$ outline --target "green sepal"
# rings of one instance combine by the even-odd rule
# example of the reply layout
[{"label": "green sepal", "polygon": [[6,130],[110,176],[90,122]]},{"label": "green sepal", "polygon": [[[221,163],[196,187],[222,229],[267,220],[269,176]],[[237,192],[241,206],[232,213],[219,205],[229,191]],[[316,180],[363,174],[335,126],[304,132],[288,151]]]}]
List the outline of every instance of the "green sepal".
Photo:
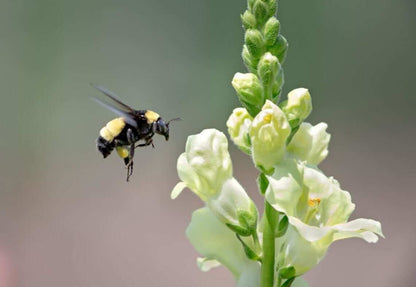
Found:
[{"label": "green sepal", "polygon": [[279,269],[279,275],[281,278],[288,279],[294,279],[294,277],[296,274],[296,269],[292,266],[288,267],[282,268]]},{"label": "green sepal", "polygon": [[257,228],[258,212],[255,204],[251,203],[248,211],[246,210],[237,210],[237,216],[239,223],[243,226],[244,226],[251,231],[251,234],[255,233]]},{"label": "green sepal", "polygon": [[245,237],[246,236],[250,236],[251,234],[251,230],[249,230],[238,225],[235,225],[230,223],[226,223],[226,226],[231,229],[231,230],[237,234]]},{"label": "green sepal", "polygon": [[284,37],[280,34],[278,34],[275,43],[269,49],[270,52],[280,60],[278,61],[282,64],[283,63],[285,59],[288,46],[288,43],[285,37]]},{"label": "green sepal", "polygon": [[258,254],[251,248],[246,244],[244,240],[243,241],[239,234],[236,234],[237,239],[240,241],[243,247],[244,251],[246,255],[250,260],[259,261],[261,262],[261,256]]},{"label": "green sepal", "polygon": [[251,155],[251,149],[240,146],[238,146],[239,149],[248,155]]},{"label": "green sepal", "polygon": [[261,108],[253,105],[246,102],[240,97],[239,98],[239,99],[241,103],[247,111],[253,118],[260,112]]},{"label": "green sepal", "polygon": [[277,36],[279,33],[280,27],[280,23],[275,17],[271,17],[266,23],[264,29],[264,35],[265,43],[267,46],[271,46],[276,42]]},{"label": "green sepal", "polygon": [[298,128],[301,123],[301,120],[299,119],[291,119],[293,120],[289,120],[289,124],[291,127],[292,131],[296,128]]},{"label": "green sepal", "polygon": [[264,22],[265,23],[269,16],[269,8],[267,4],[260,0],[257,0],[254,4],[252,9],[255,17],[259,26],[263,26]]},{"label": "green sepal", "polygon": [[275,235],[277,238],[283,236],[286,232],[288,228],[289,224],[288,218],[285,214],[279,221],[279,223],[277,228],[276,235]]},{"label": "green sepal", "polygon": [[272,175],[274,172],[274,168],[272,168],[269,170],[265,168],[261,165],[256,165],[256,168],[260,170],[263,173],[267,175]]},{"label": "green sepal", "polygon": [[[251,146],[251,138],[249,134],[247,132],[245,139],[244,139],[246,142],[247,146]],[[249,153],[251,154],[251,150]]]},{"label": "green sepal", "polygon": [[244,143],[245,143],[247,147],[246,147],[242,146],[239,146],[237,147],[245,153],[249,155],[251,155],[251,149],[249,148],[247,148],[251,146],[251,139],[249,134],[248,133],[244,135]]},{"label": "green sepal", "polygon": [[246,30],[256,28],[256,24],[257,25],[255,16],[249,11],[245,11],[244,14],[241,15],[241,20],[243,25]]},{"label": "green sepal", "polygon": [[289,136],[286,141],[287,146],[291,141],[293,137],[296,133],[298,130],[300,126],[301,122],[299,119],[294,119],[289,121],[289,125],[291,126],[291,132]]},{"label": "green sepal", "polygon": [[264,173],[260,173],[257,179],[257,183],[259,190],[262,195],[264,195],[269,184],[269,182],[267,178]]},{"label": "green sepal", "polygon": [[284,84],[284,75],[283,68],[282,70],[280,63],[279,66],[280,68],[276,77],[276,79],[273,84],[272,93],[272,99],[274,103],[278,103],[282,90],[282,88]]},{"label": "green sepal", "polygon": [[256,232],[257,224],[257,212],[256,205],[252,204],[249,211],[243,210],[238,210],[236,211],[237,217],[239,224],[237,225],[229,223],[226,223],[227,226],[236,233],[241,236],[249,236]]},{"label": "green sepal", "polygon": [[296,277],[292,277],[294,278],[291,278],[285,281],[281,286],[282,287],[290,287],[294,281]]},{"label": "green sepal", "polygon": [[248,29],[245,34],[245,41],[247,48],[250,53],[251,56],[256,59],[259,59],[263,53],[264,49],[264,41],[261,32],[257,30],[253,29]]}]

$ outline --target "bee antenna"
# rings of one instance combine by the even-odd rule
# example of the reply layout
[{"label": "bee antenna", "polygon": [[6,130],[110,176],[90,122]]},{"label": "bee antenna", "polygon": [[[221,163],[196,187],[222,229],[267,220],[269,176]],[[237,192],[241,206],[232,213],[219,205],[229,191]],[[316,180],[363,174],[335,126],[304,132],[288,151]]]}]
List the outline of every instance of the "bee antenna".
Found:
[{"label": "bee antenna", "polygon": [[170,122],[175,121],[183,120],[180,118],[175,118],[170,120],[165,124],[169,127]]}]

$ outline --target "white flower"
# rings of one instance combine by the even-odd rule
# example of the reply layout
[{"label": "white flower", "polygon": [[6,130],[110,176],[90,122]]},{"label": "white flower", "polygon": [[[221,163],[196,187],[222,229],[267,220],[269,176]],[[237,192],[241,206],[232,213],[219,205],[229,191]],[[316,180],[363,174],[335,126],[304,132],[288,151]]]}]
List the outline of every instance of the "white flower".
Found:
[{"label": "white flower", "polygon": [[308,123],[302,123],[290,142],[287,148],[288,151],[294,155],[299,159],[307,162],[314,165],[318,165],[321,161],[325,159],[328,154],[328,146],[331,136],[326,131],[327,127],[327,123],[320,123],[314,126]]},{"label": "white flower", "polygon": [[232,177],[232,164],[228,149],[228,143],[225,135],[221,132],[215,129],[205,129],[200,134],[189,136],[186,145],[186,151],[179,156],[177,166],[178,174],[183,183],[175,190],[176,196],[180,193],[179,187],[188,187],[204,201],[209,197],[217,194],[220,190],[224,182]]},{"label": "white flower", "polygon": [[189,136],[186,146],[186,152],[180,155],[178,159],[177,166],[179,176],[182,181],[175,186],[171,194],[172,199],[176,198],[182,191],[183,189],[187,187],[200,197],[217,217],[220,220],[240,235],[247,236],[253,233],[256,229],[258,213],[256,207],[243,188],[236,179],[232,177],[232,166],[230,156],[228,152],[228,143],[224,134],[218,130],[212,129],[205,129],[200,134]]},{"label": "white flower", "polygon": [[262,109],[254,119],[250,131],[250,135],[252,146],[252,153],[253,159],[256,165],[265,171],[269,171],[273,169],[273,166],[279,163],[283,158],[286,148],[286,140],[290,133],[291,129],[285,115],[279,107],[267,99]]},{"label": "white flower", "polygon": [[312,103],[310,94],[308,90],[304,88],[298,88],[291,91],[288,95],[288,100],[284,104],[282,109],[285,113],[289,121],[296,120],[300,123],[301,122],[308,117],[312,110]]},{"label": "white flower", "polygon": [[248,154],[252,153],[251,152],[251,143],[250,139],[249,132],[253,118],[249,114],[245,108],[235,108],[227,121],[226,125],[227,125],[230,136],[235,145],[236,145],[243,151]]},{"label": "white flower", "polygon": [[357,219],[347,222],[355,207],[348,192],[341,189],[338,182],[332,178],[328,178],[320,171],[314,167],[306,165],[295,160],[286,160],[276,167],[275,172],[272,176],[267,176],[269,183],[265,196],[271,206],[288,217],[290,225],[285,235],[276,241],[278,245],[276,251],[280,252],[277,261],[280,267],[288,267],[293,266],[296,270],[296,275],[303,274],[317,264],[324,256],[331,243],[337,240],[353,237],[358,237],[372,243],[378,240],[377,235],[383,236],[381,230],[381,224],[377,221],[369,219]]}]

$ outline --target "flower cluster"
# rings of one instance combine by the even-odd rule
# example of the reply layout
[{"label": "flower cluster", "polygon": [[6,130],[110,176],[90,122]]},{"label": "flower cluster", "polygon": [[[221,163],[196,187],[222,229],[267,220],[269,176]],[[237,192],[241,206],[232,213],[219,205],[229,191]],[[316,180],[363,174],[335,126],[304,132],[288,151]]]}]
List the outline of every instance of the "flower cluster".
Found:
[{"label": "flower cluster", "polygon": [[191,243],[204,258],[198,258],[198,265],[204,272],[221,264],[233,273],[239,287],[270,287],[309,286],[300,276],[318,264],[334,241],[354,237],[361,238],[368,242],[376,242],[382,234],[380,222],[362,218],[348,221],[355,207],[348,192],[342,189],[334,178],[327,176],[316,166],[327,157],[330,135],[326,130],[328,124],[320,123],[315,125],[305,122],[312,110],[312,100],[308,89],[300,88],[290,91],[285,101],[279,102],[283,80],[282,63],[287,51],[287,41],[279,34],[280,24],[274,16],[276,4],[275,0],[248,0],[248,10],[241,16],[246,31],[242,57],[250,73],[235,73],[232,83],[243,106],[233,110],[227,122],[228,131],[231,139],[236,146],[249,156],[260,173],[258,180],[259,191],[265,197],[264,213],[260,220],[257,207],[239,182],[234,178],[227,137],[217,129],[205,129],[200,133],[188,137],[185,152],[179,156],[177,164],[178,175],[181,180],[172,191],[171,198],[175,198],[187,187],[205,203],[205,207],[195,211],[186,233]]}]

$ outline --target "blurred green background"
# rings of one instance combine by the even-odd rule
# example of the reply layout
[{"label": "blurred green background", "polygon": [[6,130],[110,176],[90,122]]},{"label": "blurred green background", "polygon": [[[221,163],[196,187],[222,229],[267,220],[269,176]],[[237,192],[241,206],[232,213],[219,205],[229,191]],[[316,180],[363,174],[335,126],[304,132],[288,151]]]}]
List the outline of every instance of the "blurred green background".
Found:
[{"label": "blurred green background", "polygon": [[[178,0],[140,1],[90,0],[84,1],[0,0],[0,129],[0,287],[147,286],[234,286],[233,277],[223,267],[204,274],[198,271],[194,260],[198,255],[187,240],[184,233],[192,212],[203,204],[189,191],[173,202],[169,197],[171,189],[177,182],[176,159],[183,150],[187,135],[212,127],[225,131],[225,122],[233,108],[239,105],[230,83],[234,73],[245,71],[240,57],[243,35],[239,17],[246,7],[245,0]],[[413,87],[416,71],[416,2],[412,0],[280,0],[278,17],[290,46],[285,68],[285,93],[296,87],[310,88],[315,108],[309,122],[327,121],[332,138],[329,157],[321,166],[325,173],[338,179],[344,188],[350,191],[357,206],[353,216],[381,220],[386,238],[373,246],[360,240],[348,240],[335,243],[322,263],[305,276],[311,286],[415,286],[416,239],[415,210],[415,94]],[[115,116],[88,98],[99,94],[89,83],[100,84],[116,92],[126,103],[138,108],[154,109],[166,119],[181,117],[183,121],[172,123],[170,142],[155,136],[155,149],[148,147],[136,151],[135,172],[130,183],[125,183],[125,168],[116,154],[105,160],[95,151],[95,140],[101,127]],[[249,160],[230,144],[235,174],[251,196],[259,202],[254,179],[258,175]]]}]

